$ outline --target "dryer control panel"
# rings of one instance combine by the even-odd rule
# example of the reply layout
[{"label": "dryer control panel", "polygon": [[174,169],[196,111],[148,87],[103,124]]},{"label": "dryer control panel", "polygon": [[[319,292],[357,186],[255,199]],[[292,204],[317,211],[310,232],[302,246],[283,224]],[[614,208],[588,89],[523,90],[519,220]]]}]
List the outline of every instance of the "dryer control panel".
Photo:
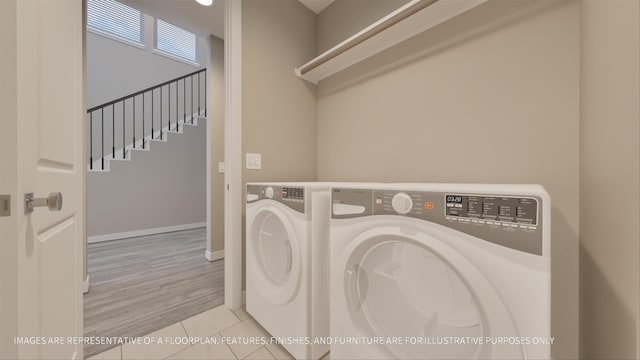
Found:
[{"label": "dryer control panel", "polygon": [[336,188],[332,189],[332,219],[341,219],[380,215],[391,215],[408,217],[433,222],[499,245],[537,255],[542,255],[543,238],[542,227],[542,199],[537,196],[520,196],[497,194],[480,194],[449,192],[433,192],[371,189]]},{"label": "dryer control panel", "polygon": [[268,185],[247,185],[247,203],[252,203],[261,200],[272,200],[283,204],[290,208],[295,210],[301,213],[305,212],[305,191],[304,187]]}]

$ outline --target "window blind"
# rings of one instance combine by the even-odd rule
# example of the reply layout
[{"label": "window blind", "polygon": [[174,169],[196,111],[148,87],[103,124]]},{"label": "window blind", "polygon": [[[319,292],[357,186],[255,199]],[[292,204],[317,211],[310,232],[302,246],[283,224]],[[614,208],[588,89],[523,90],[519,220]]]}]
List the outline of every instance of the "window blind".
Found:
[{"label": "window blind", "polygon": [[157,49],[168,53],[191,61],[196,62],[196,35],[193,33],[164,21],[160,19],[156,19],[156,28],[155,45]]},{"label": "window blind", "polygon": [[137,43],[143,43],[143,29],[142,31],[143,20],[142,13],[135,9],[114,0],[87,0],[87,26],[96,29],[106,32]]}]

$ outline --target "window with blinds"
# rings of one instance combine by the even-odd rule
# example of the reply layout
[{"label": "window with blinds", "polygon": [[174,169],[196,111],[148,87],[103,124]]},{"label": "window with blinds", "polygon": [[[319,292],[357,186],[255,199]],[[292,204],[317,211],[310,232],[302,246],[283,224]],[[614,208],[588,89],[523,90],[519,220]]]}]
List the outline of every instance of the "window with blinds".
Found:
[{"label": "window with blinds", "polygon": [[194,62],[196,62],[196,35],[193,33],[171,24],[160,19],[156,19],[155,34],[155,45],[156,49],[175,56]]},{"label": "window with blinds", "polygon": [[133,8],[113,0],[87,0],[87,25],[89,29],[96,30],[102,32],[137,43],[143,44],[143,17],[141,12]]}]

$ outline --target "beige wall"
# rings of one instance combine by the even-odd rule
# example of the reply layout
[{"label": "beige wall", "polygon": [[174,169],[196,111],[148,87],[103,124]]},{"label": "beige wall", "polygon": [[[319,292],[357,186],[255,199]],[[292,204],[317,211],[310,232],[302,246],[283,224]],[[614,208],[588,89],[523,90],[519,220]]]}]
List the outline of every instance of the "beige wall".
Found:
[{"label": "beige wall", "polygon": [[[348,38],[350,36],[362,30],[371,24],[392,12],[408,2],[408,0],[337,0],[320,13],[317,17],[317,50],[318,54],[327,50]],[[366,6],[366,11],[362,11],[364,6]]]},{"label": "beige wall", "polygon": [[224,174],[218,172],[218,162],[224,162],[224,113],[225,99],[224,74],[224,41],[213,35],[209,37],[210,59],[208,97],[208,109],[210,141],[209,148],[211,165],[210,163],[211,199],[210,219],[211,227],[209,230],[209,241],[206,248],[211,252],[220,251],[224,249]]},{"label": "beige wall", "polygon": [[0,3],[0,48],[4,49],[0,53],[0,115],[0,125],[2,129],[0,133],[0,194],[12,194],[11,204],[12,216],[8,217],[0,217],[0,359],[14,359],[18,357],[18,348],[13,342],[13,338],[18,335],[18,319],[17,315],[18,303],[17,259],[18,249],[17,232],[18,226],[16,212],[18,207],[17,184],[18,186],[17,170],[18,166],[16,153],[17,145],[17,93],[17,57],[15,56],[17,48],[16,35],[16,0],[7,1],[3,0]]},{"label": "beige wall", "polygon": [[[496,1],[487,3],[321,82],[318,87],[318,180],[421,182],[538,183],[546,188],[552,198],[552,334],[557,338],[552,353],[555,358],[576,358],[578,354],[578,273],[579,177],[580,1]],[[368,9],[364,6],[350,14],[342,14],[345,18],[361,16]],[[341,32],[340,22],[323,31]]]},{"label": "beige wall", "polygon": [[270,181],[315,181],[316,175],[316,88],[295,77],[293,69],[316,56],[316,16],[297,0],[244,0],[242,4],[242,95],[243,133],[242,144],[243,152],[262,153],[262,170],[243,170],[243,182]]},{"label": "beige wall", "polygon": [[206,222],[206,216],[206,120],[202,120],[197,127],[184,126],[184,134],[169,134],[168,142],[150,142],[150,151],[133,151],[131,162],[115,161],[111,162],[111,171],[106,173],[87,172],[87,236],[91,236]]},{"label": "beige wall", "polygon": [[640,167],[639,163],[640,105],[640,36],[640,3],[635,0],[619,0],[613,1],[587,0],[582,2],[581,111],[580,232],[581,358],[601,359],[606,358],[629,359],[638,357],[639,291],[639,258],[640,218],[639,205]]}]

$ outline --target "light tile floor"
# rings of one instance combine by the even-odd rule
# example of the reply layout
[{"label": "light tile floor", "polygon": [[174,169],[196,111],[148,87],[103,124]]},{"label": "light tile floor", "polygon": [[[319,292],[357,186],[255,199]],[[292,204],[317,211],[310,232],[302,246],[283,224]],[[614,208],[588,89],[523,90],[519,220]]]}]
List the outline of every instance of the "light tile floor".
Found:
[{"label": "light tile floor", "polygon": [[[270,359],[294,359],[282,346],[275,344],[262,345],[248,342],[227,344],[221,341],[223,337],[241,337],[248,340],[253,337],[270,336],[243,308],[234,311],[230,310],[223,305],[207,311],[152,333],[142,338],[154,342],[150,344],[125,344],[96,355],[88,359],[92,360],[167,359],[227,359],[231,360],[242,359]],[[209,344],[201,343],[192,345],[187,341],[189,337],[194,338],[216,338],[216,344]]]}]

